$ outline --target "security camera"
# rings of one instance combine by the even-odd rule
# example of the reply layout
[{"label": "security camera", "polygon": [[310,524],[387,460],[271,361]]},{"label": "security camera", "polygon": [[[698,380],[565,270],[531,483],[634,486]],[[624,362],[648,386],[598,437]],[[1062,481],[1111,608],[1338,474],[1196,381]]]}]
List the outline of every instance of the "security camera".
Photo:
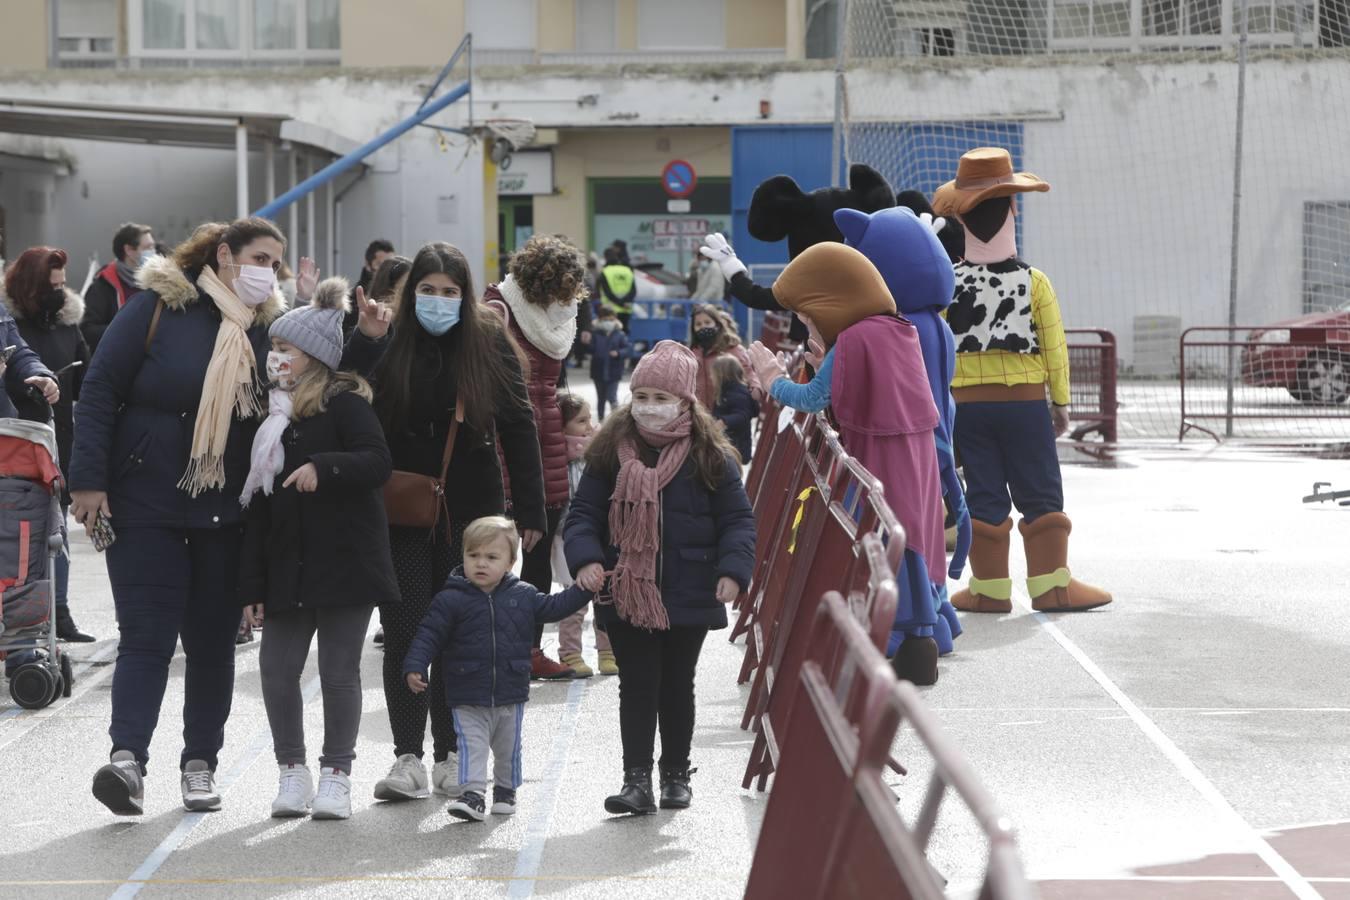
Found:
[{"label": "security camera", "polygon": [[511,155],[516,148],[513,143],[504,137],[498,136],[493,139],[489,153],[492,163],[499,166],[511,159]]}]

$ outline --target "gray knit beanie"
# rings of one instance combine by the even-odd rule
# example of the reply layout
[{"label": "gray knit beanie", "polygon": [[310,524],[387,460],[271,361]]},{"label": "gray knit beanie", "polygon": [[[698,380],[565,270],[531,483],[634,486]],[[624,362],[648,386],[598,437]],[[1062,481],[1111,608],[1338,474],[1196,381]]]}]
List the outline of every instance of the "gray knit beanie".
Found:
[{"label": "gray knit beanie", "polygon": [[349,309],[347,298],[349,282],[343,277],[331,277],[319,283],[310,304],[291,311],[273,322],[269,329],[269,337],[287,341],[308,355],[334,370],[339,368],[343,352],[343,327],[344,315]]}]

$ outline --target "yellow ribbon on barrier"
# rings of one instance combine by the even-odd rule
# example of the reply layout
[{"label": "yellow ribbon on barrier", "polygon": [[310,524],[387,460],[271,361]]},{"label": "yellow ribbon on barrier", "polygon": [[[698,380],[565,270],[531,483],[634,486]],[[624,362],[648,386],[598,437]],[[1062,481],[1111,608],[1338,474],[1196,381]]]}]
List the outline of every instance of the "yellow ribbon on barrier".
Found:
[{"label": "yellow ribbon on barrier", "polygon": [[794,554],[797,541],[797,533],[800,525],[804,517],[804,508],[806,502],[816,490],[814,486],[806,489],[797,496],[798,507],[793,520],[789,545],[786,551],[790,554]]}]

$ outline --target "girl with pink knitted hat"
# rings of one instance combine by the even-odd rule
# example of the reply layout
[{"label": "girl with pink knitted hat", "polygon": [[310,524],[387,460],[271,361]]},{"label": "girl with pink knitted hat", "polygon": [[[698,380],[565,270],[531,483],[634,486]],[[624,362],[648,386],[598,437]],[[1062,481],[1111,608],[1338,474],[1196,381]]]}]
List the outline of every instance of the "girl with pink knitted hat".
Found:
[{"label": "girl with pink knitted hat", "polygon": [[755,524],[736,453],[696,396],[699,362],[687,346],[664,340],[638,362],[631,381],[632,402],[611,414],[591,443],[565,528],[565,558],[579,585],[596,593],[596,622],[607,631],[620,669],[620,727],[625,764],[622,791],[605,799],[605,809],[612,814],[649,814],[657,810],[652,784],[655,737],[660,727],[660,806],[664,809],[687,809],[691,801],[689,756],[694,726],[694,679],[699,654],[708,631],[727,627],[726,606],[748,587],[754,564]]}]

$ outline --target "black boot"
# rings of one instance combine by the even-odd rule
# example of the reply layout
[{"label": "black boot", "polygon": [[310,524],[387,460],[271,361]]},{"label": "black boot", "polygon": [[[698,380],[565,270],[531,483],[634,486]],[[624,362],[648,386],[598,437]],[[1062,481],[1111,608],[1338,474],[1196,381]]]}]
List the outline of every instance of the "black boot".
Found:
[{"label": "black boot", "polygon": [[660,781],[661,790],[660,807],[664,809],[687,809],[692,803],[692,791],[690,785],[690,776],[698,770],[692,767],[673,771],[662,770]]},{"label": "black boot", "polygon": [[647,814],[656,813],[657,807],[653,794],[651,767],[626,769],[623,787],[619,793],[606,798],[604,805],[607,812],[617,815],[624,814]]},{"label": "black boot", "polygon": [[910,636],[903,641],[892,661],[893,669],[900,680],[907,680],[918,686],[931,686],[938,681],[938,648],[935,640],[930,637],[918,637]]},{"label": "black boot", "polygon": [[57,636],[59,640],[70,642],[84,643],[97,641],[96,637],[81,632],[73,620],[69,610],[68,606],[57,606],[56,626]]}]

